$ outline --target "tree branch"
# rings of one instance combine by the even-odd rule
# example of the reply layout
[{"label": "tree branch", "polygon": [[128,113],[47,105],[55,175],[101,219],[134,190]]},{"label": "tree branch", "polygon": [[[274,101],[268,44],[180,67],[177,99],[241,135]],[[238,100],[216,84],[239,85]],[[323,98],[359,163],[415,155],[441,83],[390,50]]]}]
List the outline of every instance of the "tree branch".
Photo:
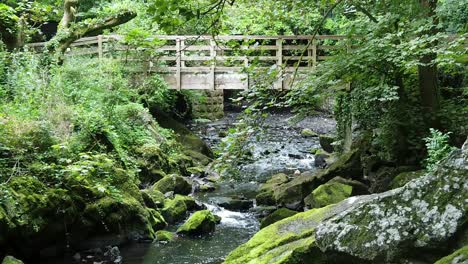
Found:
[{"label": "tree branch", "polygon": [[354,6],[360,11],[366,15],[372,22],[377,23],[378,23],[378,20],[367,10],[360,5],[355,3],[354,2]]}]

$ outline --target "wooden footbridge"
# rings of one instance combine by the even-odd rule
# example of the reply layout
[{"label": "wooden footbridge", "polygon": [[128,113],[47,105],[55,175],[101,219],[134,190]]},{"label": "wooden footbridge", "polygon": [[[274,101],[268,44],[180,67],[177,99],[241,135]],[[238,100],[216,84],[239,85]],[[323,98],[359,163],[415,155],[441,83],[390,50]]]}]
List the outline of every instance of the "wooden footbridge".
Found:
[{"label": "wooden footbridge", "polygon": [[[147,38],[143,41],[144,45],[130,45],[124,36],[116,35],[98,35],[100,36],[82,38],[74,42],[66,53],[70,56],[97,56],[101,59],[107,57],[118,58],[126,63],[132,70],[160,74],[171,88],[179,90],[187,89],[232,90],[247,89],[256,81],[252,79],[253,71],[263,70],[269,74],[276,74],[278,77],[272,88],[279,89],[290,89],[293,73],[297,70],[297,80],[305,75],[320,62],[332,56],[334,51],[341,47],[336,43],[345,38],[341,36],[320,35],[312,39],[312,36],[174,36],[165,35]],[[43,47],[45,43],[33,43],[28,46],[37,50]]]}]

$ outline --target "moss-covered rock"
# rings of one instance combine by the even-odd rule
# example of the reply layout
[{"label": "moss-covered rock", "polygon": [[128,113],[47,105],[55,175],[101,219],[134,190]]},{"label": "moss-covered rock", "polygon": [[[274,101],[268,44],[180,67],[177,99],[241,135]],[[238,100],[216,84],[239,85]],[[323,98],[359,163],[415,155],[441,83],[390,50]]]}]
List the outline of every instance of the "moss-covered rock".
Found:
[{"label": "moss-covered rock", "polygon": [[22,261],[17,259],[12,256],[7,256],[3,259],[2,264],[23,264],[23,262]]},{"label": "moss-covered rock", "polygon": [[163,242],[169,242],[174,240],[175,238],[175,234],[169,231],[161,230],[160,230],[156,232],[156,241]]},{"label": "moss-covered rock", "polygon": [[352,186],[351,186],[337,182],[330,182],[321,185],[314,190],[313,190],[311,194],[304,198],[304,204],[309,208],[318,208],[326,206],[332,204],[337,203],[351,196],[352,190]]},{"label": "moss-covered rock", "polygon": [[318,137],[318,134],[310,129],[306,128],[301,131],[301,136],[305,138],[316,137]]},{"label": "moss-covered rock", "polygon": [[196,211],[193,215],[190,216],[190,217],[183,225],[178,228],[177,233],[179,234],[196,236],[209,234],[214,232],[216,224],[218,220],[209,210]]},{"label": "moss-covered rock", "polygon": [[279,187],[281,185],[289,181],[288,177],[285,173],[281,173],[273,176],[264,184],[260,187],[259,192],[256,196],[256,201],[258,205],[275,205],[276,203],[275,199],[274,198],[274,193],[275,189]]},{"label": "moss-covered rock", "polygon": [[204,207],[203,205],[198,203],[194,198],[189,196],[180,195],[176,194],[178,195],[175,195],[175,199],[176,199],[180,200],[184,202],[188,211],[191,211],[204,209]]},{"label": "moss-covered rock", "polygon": [[164,229],[168,225],[167,223],[161,214],[161,213],[153,209],[148,209],[149,213],[150,213],[149,220],[152,227],[154,231]]},{"label": "moss-covered rock", "polygon": [[84,217],[83,221],[86,227],[96,235],[101,234],[119,234],[127,236],[133,239],[154,239],[154,232],[153,225],[158,226],[165,219],[158,219],[159,216],[155,210],[148,210],[138,201],[134,198],[130,196],[124,196],[119,198],[105,197],[87,205],[84,211]]},{"label": "moss-covered rock", "polygon": [[[314,252],[318,250],[315,246],[315,240],[313,236],[314,229],[321,220],[335,212],[332,205],[324,208],[310,210],[284,219],[270,225],[262,229],[256,234],[246,243],[242,245],[229,254],[224,263],[227,264],[266,264],[289,263],[309,263]],[[319,263],[318,259],[314,259]]]},{"label": "moss-covered rock", "polygon": [[188,209],[187,210],[186,202],[180,197],[182,196],[177,196],[173,199],[168,199],[165,201],[165,205],[161,212],[165,220],[169,223],[174,223],[182,220],[186,217]]},{"label": "moss-covered rock", "polygon": [[390,184],[390,188],[393,189],[398,188],[403,186],[410,181],[417,178],[422,176],[423,174],[424,176],[424,171],[420,170],[421,171],[417,171],[403,172],[399,174],[392,180]]},{"label": "moss-covered rock", "polygon": [[165,177],[154,184],[152,188],[159,191],[163,193],[171,192],[171,191],[177,194],[182,194],[186,195],[191,193],[192,189],[191,185],[184,177],[173,174]]},{"label": "moss-covered rock", "polygon": [[316,241],[322,251],[333,252],[337,251],[360,259],[364,261],[379,262],[392,262],[410,255],[421,249],[433,250],[446,245],[448,240],[457,235],[457,231],[468,221],[468,203],[468,185],[466,180],[468,176],[468,145],[462,151],[458,150],[453,153],[443,162],[439,166],[435,172],[426,174],[409,182],[403,187],[372,196],[368,196],[367,201],[362,201],[338,215],[320,224],[316,229]]},{"label": "moss-covered rock", "polygon": [[279,221],[259,231],[252,239],[229,254],[225,263],[266,263],[270,264],[285,263],[322,263],[404,263],[410,260],[423,260],[424,263],[436,261],[433,253],[430,257],[425,252],[436,252],[440,248],[446,248],[450,239],[463,237],[465,226],[468,220],[467,212],[468,186],[466,180],[468,176],[468,142],[462,150],[452,153],[439,167],[434,173],[428,173],[407,183],[404,187],[378,194],[351,197],[337,204],[307,211]]},{"label": "moss-covered rock", "polygon": [[164,203],[165,199],[164,194],[159,191],[155,189],[146,189],[141,191],[141,194],[144,202],[147,207],[155,209],[162,208],[164,207]]},{"label": "moss-covered rock", "polygon": [[434,263],[437,264],[463,264],[468,262],[468,245],[457,250],[451,254],[445,257],[444,257],[436,262]]},{"label": "moss-covered rock", "polygon": [[290,210],[286,208],[281,208],[279,209],[278,209],[269,215],[262,219],[260,227],[261,229],[274,223],[285,218],[292,216],[298,213],[297,211]]}]

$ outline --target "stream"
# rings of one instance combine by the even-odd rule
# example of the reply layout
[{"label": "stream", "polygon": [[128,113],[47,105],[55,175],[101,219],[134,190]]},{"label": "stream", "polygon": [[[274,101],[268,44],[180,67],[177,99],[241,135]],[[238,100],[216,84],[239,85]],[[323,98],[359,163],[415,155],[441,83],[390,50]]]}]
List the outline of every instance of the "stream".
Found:
[{"label": "stream", "polygon": [[[276,113],[270,115],[265,122],[265,134],[257,141],[251,141],[252,151],[252,162],[245,163],[239,168],[244,181],[235,183],[221,182],[213,193],[196,193],[194,197],[222,219],[220,224],[216,226],[216,231],[210,236],[202,238],[192,238],[180,237],[167,244],[156,243],[146,244],[136,243],[122,248],[122,255],[125,264],[214,264],[221,263],[228,253],[251,238],[259,229],[259,218],[261,210],[254,208],[240,212],[232,211],[219,206],[220,203],[241,197],[246,200],[253,201],[257,189],[260,183],[266,181],[271,175],[281,172],[309,171],[314,170],[314,157],[309,151],[314,148],[320,148],[317,137],[305,138],[301,136],[302,129],[308,128],[318,133],[329,133],[334,131],[335,123],[333,119],[325,117],[309,117],[295,124],[288,122],[295,116],[290,113]],[[221,131],[225,131],[235,123],[237,113],[227,112],[223,119],[213,122],[195,122],[188,124],[189,128],[197,134],[213,148],[217,146],[221,139]],[[178,226],[174,226],[169,231],[175,231]]]}]

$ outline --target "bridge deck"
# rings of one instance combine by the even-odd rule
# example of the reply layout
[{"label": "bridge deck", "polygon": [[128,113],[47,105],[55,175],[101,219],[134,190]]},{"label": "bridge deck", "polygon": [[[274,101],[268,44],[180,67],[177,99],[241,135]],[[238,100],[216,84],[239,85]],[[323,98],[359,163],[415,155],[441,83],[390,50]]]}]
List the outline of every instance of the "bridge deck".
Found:
[{"label": "bridge deck", "polygon": [[[345,38],[341,36],[321,35],[312,39],[312,36],[173,36],[155,36],[142,40],[146,45],[137,47],[127,44],[124,36],[116,35],[99,35],[99,36],[83,38],[74,42],[67,54],[71,56],[88,55],[96,55],[100,58],[110,56],[119,58],[132,66],[132,70],[158,73],[164,78],[171,88],[179,90],[186,89],[248,89],[252,84],[252,65],[255,65],[255,71],[262,70],[278,75],[278,80],[271,88],[280,89],[290,89],[292,73],[298,68],[298,80],[307,73],[321,61],[328,59],[334,50],[342,48],[335,43]],[[43,47],[45,43],[35,43],[28,45],[33,48]]]}]

